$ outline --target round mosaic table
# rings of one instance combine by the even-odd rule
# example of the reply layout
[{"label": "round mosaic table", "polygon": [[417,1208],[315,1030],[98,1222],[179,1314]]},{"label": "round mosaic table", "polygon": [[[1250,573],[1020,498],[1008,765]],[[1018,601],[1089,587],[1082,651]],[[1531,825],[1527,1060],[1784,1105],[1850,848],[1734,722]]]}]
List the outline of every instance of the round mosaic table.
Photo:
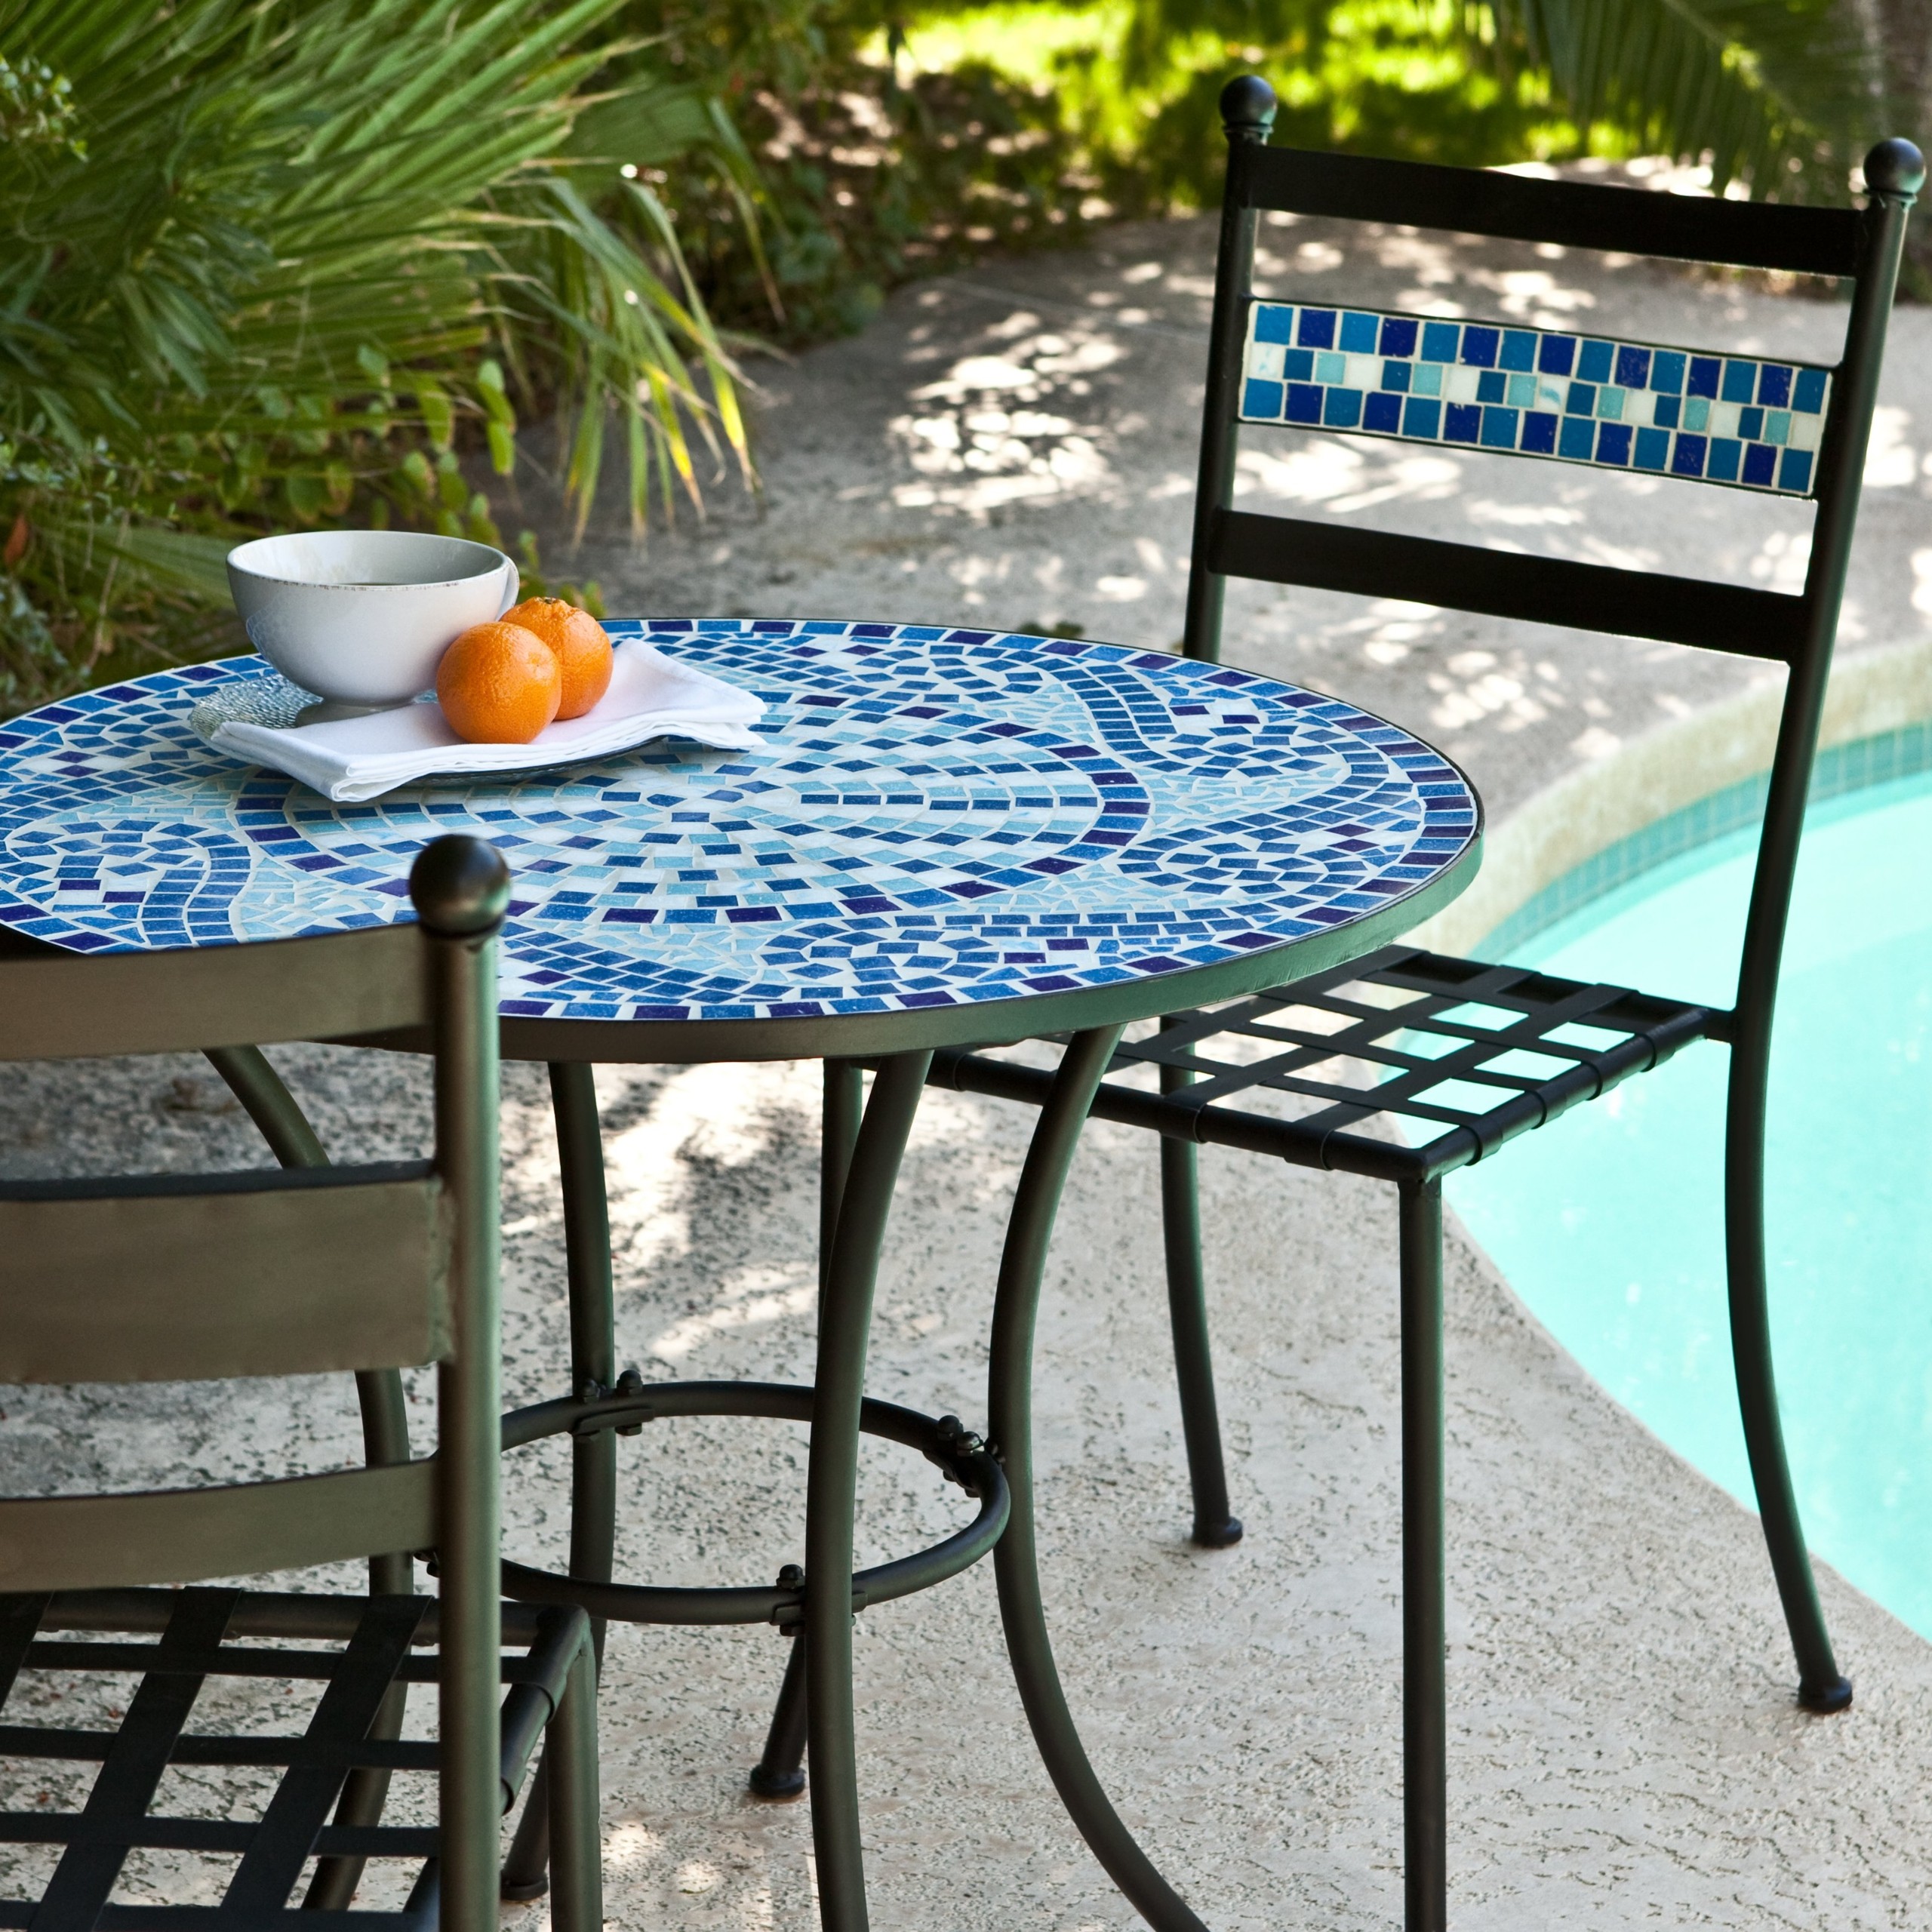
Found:
[{"label": "round mosaic table", "polygon": [[408,863],[429,837],[466,830],[496,843],[517,878],[505,939],[505,1051],[530,1058],[672,1060],[873,1054],[1103,1024],[1269,986],[1371,950],[1460,891],[1477,861],[1479,809],[1466,780],[1426,743],[1343,702],[1240,671],[1106,645],[931,626],[704,620],[613,623],[760,695],[765,749],[728,753],[669,743],[503,785],[411,785],[368,804],[332,804],[281,774],[238,766],[195,737],[189,716],[220,685],[266,672],[254,658],[183,667],[52,705],[0,728],[0,923],[74,950],[141,949],[291,937],[406,918]]},{"label": "round mosaic table", "polygon": [[[293,937],[404,919],[412,857],[440,833],[473,832],[502,850],[516,881],[503,943],[503,1051],[550,1063],[562,1157],[572,1303],[573,1400],[602,1423],[574,1442],[573,1578],[608,1610],[615,1515],[613,1300],[593,1063],[814,1057],[827,1060],[829,1216],[811,1414],[801,1671],[786,1674],[808,1706],[821,1919],[842,1932],[866,1926],[851,1702],[854,1487],[872,1289],[893,1183],[934,1048],[1072,1032],[1014,1203],[995,1316],[989,1413],[1011,1506],[995,1555],[1009,1652],[1041,1753],[1081,1830],[1134,1904],[1163,1932],[1198,1932],[1199,1923],[1126,1833],[1088,1767],[1055,1675],[1032,1562],[1029,1359],[1046,1243],[1080,1128],[1124,1023],[1266,988],[1347,962],[1416,924],[1466,886],[1479,860],[1481,807],[1464,777],[1427,743],[1342,701],[1241,671],[1096,643],[957,628],[833,621],[619,620],[607,625],[620,647],[641,638],[759,695],[762,749],[718,752],[674,742],[515,779],[412,784],[367,804],[334,804],[278,774],[238,767],[201,742],[189,718],[221,687],[269,673],[256,658],[183,667],[45,707],[0,729],[0,925],[78,952],[155,949]],[[877,1070],[860,1125],[859,1060]]]}]

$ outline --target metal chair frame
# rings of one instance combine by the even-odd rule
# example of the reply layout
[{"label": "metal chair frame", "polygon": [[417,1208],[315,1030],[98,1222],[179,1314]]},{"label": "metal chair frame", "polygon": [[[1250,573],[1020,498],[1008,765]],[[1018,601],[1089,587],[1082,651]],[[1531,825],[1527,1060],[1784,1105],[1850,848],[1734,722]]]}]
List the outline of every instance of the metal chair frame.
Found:
[{"label": "metal chair frame", "polygon": [[[1218,1144],[1389,1181],[1398,1189],[1402,1379],[1405,1884],[1409,1932],[1438,1932],[1447,1921],[1441,1182],[1444,1176],[1703,1038],[1730,1047],[1724,1196],[1730,1321],[1740,1404],[1769,1553],[1799,1670],[1799,1701],[1822,1713],[1850,1703],[1817,1600],[1780,1427],[1767,1307],[1763,1209],[1765,1105],[1775,995],[1803,820],[1906,223],[1925,168],[1909,142],[1883,142],[1866,158],[1863,211],[1705,199],[1269,147],[1275,98],[1258,77],[1238,78],[1221,96],[1228,145],[1183,651],[1218,661],[1226,581],[1231,575],[1386,597],[1734,652],[1786,665],[1788,674],[1734,1007],[1727,1011],[1401,947],[1229,1007],[1174,1015],[1116,1051],[1091,1112],[1159,1134],[1167,1273],[1197,1543],[1222,1547],[1242,1534],[1229,1510],[1203,1292],[1196,1148]],[[1401,224],[1654,257],[1850,278],[1854,288],[1819,452],[1813,544],[1803,592],[1789,595],[1237,510],[1231,506],[1257,225],[1262,210]],[[982,1051],[936,1054],[934,1083],[1042,1106],[1053,1075]],[[858,1069],[827,1067],[827,1181],[850,1118]],[[1198,1921],[1175,1900],[1134,1900],[1162,1932],[1198,1932]]]},{"label": "metal chair frame", "polygon": [[[135,1677],[117,1727],[0,1724],[0,1757],[100,1764],[81,1807],[0,1813],[0,1841],[64,1847],[41,1898],[0,1900],[0,1923],[49,1932],[264,1923],[478,1932],[497,1925],[500,1827],[539,1739],[548,1734],[561,1932],[595,1932],[601,1921],[593,1654],[582,1611],[503,1606],[500,1593],[496,946],[509,878],[494,849],[471,838],[441,838],[419,857],[411,882],[420,924],[323,938],[164,954],[0,959],[0,1060],[207,1050],[266,1131],[285,1170],[0,1184],[7,1269],[0,1278],[0,1380],[109,1383],[355,1371],[363,1399],[369,1466],[272,1481],[180,1490],[0,1500],[0,1702],[26,1670]],[[259,1048],[279,1041],[363,1035],[401,1026],[426,1027],[435,1056],[435,1147],[429,1161],[331,1168]],[[313,1680],[324,1687],[305,1730],[294,1735],[214,1735],[186,1728],[205,1681],[220,1677]],[[131,1850],[140,1847],[235,1856],[220,1904],[133,1906],[112,1898]],[[276,1767],[275,1792],[255,1820],[166,1816],[154,1801],[171,1764]],[[159,1587],[352,1558],[371,1559],[368,1597]],[[438,1364],[438,1451],[411,1460],[396,1371]],[[427,1827],[380,1822],[395,1770],[435,1772],[439,1823]],[[421,1867],[401,1912],[353,1909],[369,1858],[408,1859]],[[439,1685],[437,1739],[401,1738],[407,1684]],[[429,1552],[439,1594],[415,1595],[411,1552]],[[312,1860],[315,1869],[300,1909],[290,1899]]]}]

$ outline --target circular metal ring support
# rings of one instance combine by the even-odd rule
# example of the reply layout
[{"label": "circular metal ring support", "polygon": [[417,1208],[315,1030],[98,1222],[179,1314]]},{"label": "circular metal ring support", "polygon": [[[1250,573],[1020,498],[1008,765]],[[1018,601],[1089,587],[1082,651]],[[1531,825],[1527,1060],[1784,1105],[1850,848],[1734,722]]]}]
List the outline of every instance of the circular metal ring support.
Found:
[{"label": "circular metal ring support", "polygon": [[[974,1521],[924,1551],[856,1574],[852,1579],[852,1609],[856,1611],[933,1586],[968,1568],[994,1549],[1007,1524],[1011,1503],[1004,1473],[992,1452],[951,1416],[935,1419],[891,1403],[867,1398],[862,1404],[860,1430],[918,1450],[981,1505]],[[504,1417],[502,1446],[506,1451],[561,1433],[583,1437],[679,1416],[731,1415],[811,1423],[815,1392],[811,1386],[736,1380],[660,1383],[592,1398],[565,1398],[532,1405]],[[700,1626],[768,1623],[787,1629],[802,1623],[804,1588],[777,1586],[653,1586],[590,1581],[506,1561],[503,1565],[504,1593],[515,1600],[580,1605],[594,1617],[636,1623]]]}]

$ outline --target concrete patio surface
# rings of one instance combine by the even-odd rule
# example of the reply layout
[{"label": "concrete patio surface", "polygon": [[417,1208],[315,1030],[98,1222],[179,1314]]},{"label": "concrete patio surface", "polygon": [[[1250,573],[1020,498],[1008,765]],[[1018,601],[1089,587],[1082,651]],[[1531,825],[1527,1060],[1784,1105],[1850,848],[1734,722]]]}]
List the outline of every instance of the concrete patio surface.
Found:
[{"label": "concrete patio surface", "polygon": [[[1064,1677],[1101,1777],[1152,1854],[1215,1932],[1387,1927],[1400,1921],[1397,1364],[1392,1198],[1373,1185],[1210,1151],[1202,1159],[1208,1265],[1241,1546],[1214,1555],[1189,1549],[1149,1141],[1096,1124],[1076,1165],[1050,1271],[1036,1373],[1046,1595]],[[1834,1718],[1802,1714],[1755,1521],[1616,1407],[1554,1344],[1464,1236],[1451,1229],[1448,1287],[1451,1920],[1467,1932],[1663,1925],[1903,1929],[1932,1918],[1932,1649],[1826,1570],[1820,1588],[1857,1702]],[[600,512],[575,568],[601,577],[613,611],[955,618],[1168,645],[1180,635],[1212,232],[1192,220],[1115,229],[1090,252],[1006,263],[900,293],[866,333],[781,367],[760,363],[763,506],[717,491],[709,525],[635,549]],[[859,1723],[874,1924],[885,1932],[1097,1932],[1137,1923],[1069,1827],[1029,1746],[984,1569],[859,1620]],[[780,1066],[601,1072],[617,1257],[620,1354],[647,1376],[809,1377],[814,1342],[817,1070]],[[1766,674],[1737,660],[1262,586],[1230,595],[1229,660],[1346,694],[1440,743],[1470,770],[1498,821],[1559,778]],[[601,1706],[611,1924],[641,1932],[801,1932],[814,1924],[808,1803],[771,1807],[743,1792],[784,1658],[773,1632],[612,1630]],[[1801,512],[1737,493],[1344,438],[1284,437],[1242,466],[1254,505],[1789,586],[1802,574]],[[1831,355],[1841,307],[1730,281],[1466,241],[1276,222],[1265,230],[1265,286],[1390,306],[1566,321],[1654,340]],[[983,1425],[986,1332],[1001,1233],[1031,1118],[996,1103],[929,1094],[904,1171],[879,1288],[871,1392]],[[346,1460],[356,1439],[346,1384],[0,1392],[10,1488],[193,1480]],[[801,1553],[804,1432],[786,1425],[657,1423],[623,1447],[623,1572],[641,1580],[764,1582]],[[0,1077],[0,1172],[263,1162],[251,1128],[205,1066],[191,1060]],[[1932,630],[1932,313],[1910,311],[1896,324],[1844,637],[1852,653]],[[541,1070],[512,1069],[506,1101],[506,1375],[513,1399],[559,1392],[565,1358],[561,1214]],[[420,1068],[396,1057],[309,1049],[275,1055],[339,1157],[412,1149],[426,1125]],[[903,1552],[963,1518],[958,1497],[907,1452],[869,1447],[861,1472],[860,1561]],[[561,1458],[533,1452],[514,1467],[512,1546],[557,1560],[565,1530]],[[555,506],[531,483],[527,506],[561,562]],[[506,1909],[507,1926],[541,1926],[541,1905]]]}]

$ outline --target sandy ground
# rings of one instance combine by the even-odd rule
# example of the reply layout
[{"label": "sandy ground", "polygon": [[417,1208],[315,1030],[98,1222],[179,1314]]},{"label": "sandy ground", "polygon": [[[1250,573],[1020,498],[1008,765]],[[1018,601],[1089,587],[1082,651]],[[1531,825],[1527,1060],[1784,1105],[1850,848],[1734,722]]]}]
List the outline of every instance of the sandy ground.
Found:
[{"label": "sandy ground", "polygon": [[[1037,1377],[1048,1600],[1069,1692],[1103,1778],[1156,1858],[1213,1927],[1386,1927],[1400,1920],[1397,1377],[1392,1202],[1374,1186],[1211,1152],[1203,1158],[1209,1265],[1241,1547],[1192,1551],[1164,1318],[1152,1146],[1104,1124],[1091,1129],[1073,1178],[1048,1283]],[[1452,1232],[1449,1277],[1451,1901],[1457,1926],[1908,1927],[1932,1917],[1932,1650],[1826,1571],[1821,1588],[1858,1702],[1829,1720],[1801,1714],[1755,1521],[1612,1404],[1550,1341],[1468,1242]],[[755,508],[720,491],[709,527],[635,549],[600,515],[580,560],[619,611],[953,617],[1167,645],[1179,634],[1211,238],[1200,223],[1120,229],[1091,254],[1010,263],[901,294],[865,335],[760,374],[765,497]],[[1095,1932],[1136,1923],[1067,1824],[1030,1749],[983,1571],[860,1620],[859,1718],[875,1925],[909,1932]],[[808,1377],[813,1349],[817,1081],[810,1066],[604,1072],[623,1355],[651,1376]],[[1650,726],[1739,688],[1751,666],[1687,652],[1252,586],[1230,598],[1229,657],[1346,694],[1435,738],[1471,769],[1496,814]],[[602,1703],[611,1921],[619,1927],[798,1932],[814,1923],[808,1805],[765,1807],[743,1794],[784,1654],[771,1632],[613,1632]],[[1241,473],[1252,502],[1589,558],[1642,560],[1784,585],[1802,571],[1801,520],[1786,508],[1723,491],[1320,437],[1251,453]],[[1355,245],[1311,223],[1266,231],[1266,285],[1444,311],[1571,320],[1657,339],[1829,353],[1842,308],[1627,266],[1392,233]],[[930,1094],[907,1161],[881,1282],[871,1390],[983,1423],[985,1333],[1000,1235],[1029,1123],[1014,1109]],[[353,1453],[353,1403],[337,1383],[4,1392],[10,1487],[79,1487],[324,1466]],[[658,1424],[623,1447],[624,1568],[641,1580],[764,1581],[800,1553],[802,1432],[785,1425]],[[260,1147],[211,1074],[191,1062],[9,1072],[0,1083],[0,1172],[260,1162]],[[1852,650],[1893,642],[1932,624],[1932,313],[1897,325],[1844,635]],[[561,1388],[565,1339],[555,1162],[540,1073],[512,1069],[506,1103],[506,1375],[515,1398]],[[339,1156],[420,1144],[420,1069],[390,1057],[312,1050],[278,1057]],[[959,1500],[916,1457],[880,1448],[862,1469],[861,1561],[906,1550],[960,1519]],[[555,1558],[565,1529],[558,1460],[532,1454],[515,1465],[509,1506],[515,1548]]]}]

